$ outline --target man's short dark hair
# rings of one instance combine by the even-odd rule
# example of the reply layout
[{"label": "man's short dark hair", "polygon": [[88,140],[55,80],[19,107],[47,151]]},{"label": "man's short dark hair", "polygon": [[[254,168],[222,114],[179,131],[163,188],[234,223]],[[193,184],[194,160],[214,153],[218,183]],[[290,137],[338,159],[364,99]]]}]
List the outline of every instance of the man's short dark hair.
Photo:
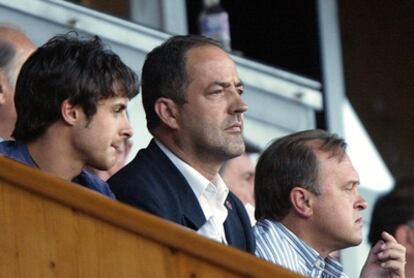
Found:
[{"label": "man's short dark hair", "polygon": [[322,130],[307,130],[289,135],[276,140],[266,149],[260,157],[256,167],[255,186],[255,191],[256,205],[255,216],[257,220],[266,218],[281,221],[288,213],[291,208],[290,195],[291,190],[295,187],[302,187],[316,194],[320,194],[320,189],[318,183],[319,163],[315,152],[322,152],[329,153],[333,157],[343,158],[346,150],[346,144],[344,140],[335,135]]},{"label": "man's short dark hair", "polygon": [[[375,203],[371,219],[370,228],[368,239],[372,246],[376,244],[382,238],[381,234],[384,230],[394,236],[397,229],[400,225],[412,223],[414,220],[414,178],[405,178],[397,181],[393,190],[386,194],[379,197]],[[410,227],[414,229],[414,225]]]},{"label": "man's short dark hair", "polygon": [[13,65],[16,55],[16,50],[14,46],[6,40],[0,38],[0,71],[2,71],[8,79],[8,81],[12,83],[11,73],[12,71]]},{"label": "man's short dark hair", "polygon": [[178,104],[182,104],[186,102],[185,90],[189,82],[186,70],[186,55],[189,50],[196,47],[207,46],[215,46],[223,49],[220,43],[212,39],[201,36],[193,35],[186,35],[182,36],[173,36],[161,45],[155,48],[147,54],[143,67],[141,81],[143,105],[146,113],[147,126],[150,131],[159,125],[160,120],[154,109],[154,105],[157,99],[161,97],[169,98]]},{"label": "man's short dark hair", "polygon": [[106,49],[98,36],[81,38],[76,33],[72,32],[65,35],[57,35],[35,51],[23,65],[16,84],[15,101],[17,116],[16,126],[12,135],[16,140],[20,140],[25,142],[34,140],[43,134],[51,124],[61,119],[61,104],[66,100],[75,105],[79,105],[89,120],[96,113],[98,101],[117,96],[131,98],[138,94],[138,79],[135,73],[121,61],[120,57],[111,51]]}]

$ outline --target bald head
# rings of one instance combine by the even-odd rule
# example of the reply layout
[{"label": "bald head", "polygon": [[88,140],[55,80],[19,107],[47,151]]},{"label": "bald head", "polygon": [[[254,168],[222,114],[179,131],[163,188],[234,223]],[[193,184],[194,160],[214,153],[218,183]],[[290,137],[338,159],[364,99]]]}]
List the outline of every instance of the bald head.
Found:
[{"label": "bald head", "polygon": [[18,74],[23,64],[29,56],[36,48],[29,38],[27,37],[20,31],[11,27],[5,26],[0,26],[0,51],[1,55],[0,64],[0,138],[9,139],[13,131],[16,120],[16,113],[14,103],[14,92]]}]

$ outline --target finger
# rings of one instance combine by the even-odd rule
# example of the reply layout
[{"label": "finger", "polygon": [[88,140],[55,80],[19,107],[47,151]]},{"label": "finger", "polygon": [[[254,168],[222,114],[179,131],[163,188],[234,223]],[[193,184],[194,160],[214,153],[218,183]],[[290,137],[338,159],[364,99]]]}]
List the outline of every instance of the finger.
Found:
[{"label": "finger", "polygon": [[391,250],[395,250],[399,252],[404,253],[405,256],[406,249],[403,245],[398,243],[399,242],[388,242],[380,245],[381,252],[382,251]]},{"label": "finger", "polygon": [[384,241],[387,242],[397,242],[396,240],[392,235],[387,232],[383,231],[381,235]]},{"label": "finger", "polygon": [[404,272],[405,263],[393,260],[389,260],[391,261],[388,261],[381,263],[381,267],[385,269],[399,273],[404,273],[405,271]]},{"label": "finger", "polygon": [[380,260],[379,259],[377,254],[382,251],[381,247],[384,243],[384,241],[380,240],[372,247],[372,249],[370,251],[366,260],[366,263],[375,263]]},{"label": "finger", "polygon": [[401,249],[387,249],[378,253],[377,256],[380,261],[394,260],[398,261],[403,262],[406,260],[405,255],[405,250]]},{"label": "finger", "polygon": [[383,240],[379,240],[372,248],[370,253],[375,254],[376,254],[382,251],[384,249],[382,249],[385,243]]}]

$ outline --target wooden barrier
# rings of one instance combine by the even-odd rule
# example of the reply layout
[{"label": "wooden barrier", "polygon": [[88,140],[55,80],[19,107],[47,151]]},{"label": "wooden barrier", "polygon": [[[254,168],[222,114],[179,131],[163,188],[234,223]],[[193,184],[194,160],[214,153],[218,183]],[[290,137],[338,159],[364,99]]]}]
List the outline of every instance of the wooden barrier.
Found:
[{"label": "wooden barrier", "polygon": [[118,277],[282,277],[291,278],[300,276],[231,247],[225,246],[200,236],[194,232],[175,224],[107,198],[87,189],[41,172],[0,156],[0,277]]}]

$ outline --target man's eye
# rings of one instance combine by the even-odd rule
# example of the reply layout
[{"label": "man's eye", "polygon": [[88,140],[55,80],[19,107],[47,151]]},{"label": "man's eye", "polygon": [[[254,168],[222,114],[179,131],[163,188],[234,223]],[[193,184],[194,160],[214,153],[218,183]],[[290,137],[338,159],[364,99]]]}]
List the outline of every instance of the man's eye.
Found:
[{"label": "man's eye", "polygon": [[212,91],[211,92],[212,95],[217,95],[222,93],[223,91],[224,90],[221,89]]},{"label": "man's eye", "polygon": [[115,113],[122,113],[125,109],[125,107],[116,107],[114,110]]},{"label": "man's eye", "polygon": [[344,188],[346,189],[344,190],[349,191],[353,191],[355,187],[356,186],[348,186]]}]

